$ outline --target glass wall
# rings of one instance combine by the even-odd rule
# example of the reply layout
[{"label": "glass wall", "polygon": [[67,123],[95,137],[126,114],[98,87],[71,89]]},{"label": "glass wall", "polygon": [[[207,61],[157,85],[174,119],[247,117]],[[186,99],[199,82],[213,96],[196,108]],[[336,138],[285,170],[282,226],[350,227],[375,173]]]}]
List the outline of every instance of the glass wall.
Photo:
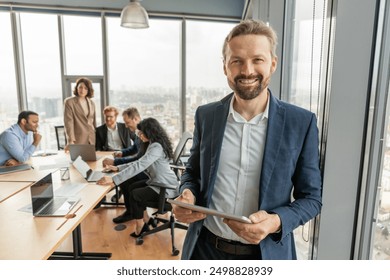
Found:
[{"label": "glass wall", "polygon": [[390,92],[390,71],[389,67],[390,59],[390,3],[386,1],[386,4],[380,7],[380,14],[384,14],[383,18],[379,17],[378,24],[378,32],[380,35],[381,44],[377,44],[376,50],[379,55],[377,56],[378,74],[378,79],[374,74],[375,93],[372,98],[375,102],[375,106],[370,107],[375,110],[376,116],[372,118],[373,124],[372,134],[374,139],[370,148],[371,151],[378,151],[378,154],[371,152],[373,158],[370,162],[370,166],[374,171],[372,173],[375,178],[373,183],[369,185],[368,194],[372,193],[374,198],[375,206],[372,212],[370,208],[365,212],[373,213],[367,217],[368,220],[367,225],[371,225],[369,248],[369,259],[380,260],[390,260],[390,100],[389,96]]},{"label": "glass wall", "polygon": [[[41,115],[40,132],[44,135],[39,148],[45,150],[56,148],[54,125],[63,125],[63,96],[71,96],[63,86],[67,77],[91,76],[101,77],[108,82],[108,93],[104,92],[106,87],[97,86],[94,100],[98,110],[98,126],[100,122],[100,106],[113,105],[122,110],[130,106],[138,107],[142,117],[156,117],[167,130],[175,145],[181,137],[183,122],[187,131],[193,131],[193,116],[197,106],[220,99],[230,91],[223,73],[221,52],[223,40],[234,24],[221,22],[186,20],[186,36],[182,36],[182,24],[185,20],[177,19],[150,19],[150,28],[140,30],[121,28],[119,17],[106,17],[107,46],[102,43],[102,16],[63,15],[21,12],[20,15],[22,39],[20,45],[24,53],[25,79],[28,109],[36,111]],[[5,12],[1,14],[2,36],[8,44],[0,44],[1,55],[5,57],[0,66],[5,69],[1,77],[5,82],[1,83],[0,93],[6,95],[9,106],[1,104],[1,112],[8,116],[17,115],[16,82],[14,76],[13,53],[9,13]],[[182,61],[182,44],[186,44],[186,60]],[[104,73],[103,60],[108,62],[107,73]],[[182,79],[186,81],[187,88],[182,90]],[[185,64],[185,79],[180,71]],[[188,109],[182,117],[183,105]],[[101,100],[100,92],[108,97]],[[61,59],[61,48],[65,54]],[[64,77],[60,77],[62,66]],[[59,27],[58,17],[62,18]],[[185,43],[182,38],[188,38]],[[2,126],[8,127],[8,122]],[[63,41],[58,40],[62,35]],[[63,29],[63,34],[58,32]]]},{"label": "glass wall", "polygon": [[40,147],[43,150],[53,150],[57,148],[54,126],[62,123],[62,90],[59,46],[57,16],[50,14],[20,13],[22,42],[26,82],[28,109],[37,112],[40,117],[40,123],[39,130],[42,136]]},{"label": "glass wall", "polygon": [[375,215],[376,217],[373,232],[371,252],[371,259],[390,259],[390,104],[388,104],[385,122],[384,141],[383,152],[381,176],[379,178],[379,186],[377,194],[377,201],[378,201]]},{"label": "glass wall", "polygon": [[150,19],[150,28],[141,30],[121,28],[119,18],[107,18],[109,70],[109,104],[115,106],[122,110],[129,107],[136,107],[139,111],[142,118],[153,117],[159,120],[176,144],[181,135],[180,127],[181,111],[180,70],[181,42],[181,20],[164,20]]},{"label": "glass wall", "polygon": [[1,40],[0,47],[0,97],[1,100],[0,105],[0,132],[16,122],[19,111],[18,105],[15,73],[13,44],[11,29],[11,22],[10,13],[6,12],[0,12],[0,36]]},{"label": "glass wall", "polygon": [[217,23],[213,22],[186,20],[186,83],[187,87],[186,92],[186,127],[188,131],[193,131],[194,125],[194,116],[196,108],[201,105],[211,102],[219,100],[232,91],[229,87],[223,71],[223,67],[222,46],[225,38],[235,24],[231,23]]},{"label": "glass wall", "polygon": [[[316,114],[319,123],[322,118],[321,114],[325,105],[324,102],[324,89],[322,72],[324,74],[323,63],[323,55],[326,48],[324,44],[326,35],[325,33],[327,0],[297,0],[292,2],[290,14],[287,16],[292,25],[288,27],[292,30],[288,37],[289,38],[285,52],[288,60],[286,67],[287,71],[285,81],[284,79],[286,91],[282,93],[282,98],[291,103],[307,109]],[[312,256],[312,251],[314,228],[314,221],[310,221],[305,225],[298,228],[294,231],[296,242],[298,257],[300,259],[310,259]]]},{"label": "glass wall", "polygon": [[103,59],[102,42],[101,17],[73,16],[67,16],[63,16],[65,44],[66,72],[67,75],[81,75],[85,74],[92,75],[103,75]]}]

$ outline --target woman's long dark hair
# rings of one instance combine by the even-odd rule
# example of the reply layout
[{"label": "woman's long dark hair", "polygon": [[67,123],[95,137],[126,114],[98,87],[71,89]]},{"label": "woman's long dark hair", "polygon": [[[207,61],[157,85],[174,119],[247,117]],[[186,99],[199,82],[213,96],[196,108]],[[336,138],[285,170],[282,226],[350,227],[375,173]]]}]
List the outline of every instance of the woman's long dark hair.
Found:
[{"label": "woman's long dark hair", "polygon": [[160,143],[167,158],[169,159],[173,159],[173,152],[172,143],[165,130],[156,119],[152,118],[145,118],[141,122],[137,124],[137,129],[141,131],[149,140],[149,142],[141,144],[141,153],[144,154],[150,142],[151,143],[157,142]]}]

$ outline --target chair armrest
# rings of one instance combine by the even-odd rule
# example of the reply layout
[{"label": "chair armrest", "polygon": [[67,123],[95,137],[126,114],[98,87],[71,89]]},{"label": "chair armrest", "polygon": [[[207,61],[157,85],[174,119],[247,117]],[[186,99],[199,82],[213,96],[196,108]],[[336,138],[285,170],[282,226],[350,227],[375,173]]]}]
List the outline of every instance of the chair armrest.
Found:
[{"label": "chair armrest", "polygon": [[165,210],[166,197],[165,195],[166,189],[175,189],[178,187],[175,185],[173,185],[156,182],[153,182],[148,185],[150,186],[156,187],[160,188],[158,204],[158,209],[157,213],[162,214],[164,214],[165,213],[164,208]]}]

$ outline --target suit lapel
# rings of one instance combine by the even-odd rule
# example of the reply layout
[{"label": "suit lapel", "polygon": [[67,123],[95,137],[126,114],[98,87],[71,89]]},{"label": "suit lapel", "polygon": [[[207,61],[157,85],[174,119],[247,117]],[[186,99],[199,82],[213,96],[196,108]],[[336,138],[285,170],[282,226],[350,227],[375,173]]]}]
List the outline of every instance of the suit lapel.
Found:
[{"label": "suit lapel", "polygon": [[122,132],[122,128],[118,122],[117,123],[117,128],[120,140],[121,140],[122,146],[125,146],[124,140],[122,136],[123,135]]},{"label": "suit lapel", "polygon": [[267,133],[263,159],[261,176],[260,183],[260,205],[262,204],[262,200],[266,197],[263,194],[267,193],[267,189],[269,185],[278,155],[280,148],[281,142],[283,137],[285,122],[285,110],[279,103],[277,99],[270,94],[269,115]]},{"label": "suit lapel", "polygon": [[209,193],[208,201],[210,201],[210,197],[213,189],[216,177],[216,173],[218,168],[223,139],[225,129],[227,120],[227,116],[229,111],[230,102],[233,95],[232,93],[221,100],[221,102],[216,108],[213,114],[213,118],[211,128],[211,138],[210,140],[211,144],[210,167],[209,186],[211,187],[211,191]]}]

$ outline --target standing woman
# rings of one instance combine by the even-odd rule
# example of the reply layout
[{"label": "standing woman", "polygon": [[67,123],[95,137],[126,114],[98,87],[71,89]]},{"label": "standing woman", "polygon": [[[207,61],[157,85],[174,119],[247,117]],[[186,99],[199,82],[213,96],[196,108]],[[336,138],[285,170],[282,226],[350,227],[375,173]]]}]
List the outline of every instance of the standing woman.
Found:
[{"label": "standing woman", "polygon": [[[94,90],[92,86],[92,82],[86,78],[79,78],[76,83],[73,93],[75,96],[65,99],[64,104],[64,124],[67,140],[67,144],[91,144],[95,145],[96,112],[95,107],[95,102],[91,99],[94,95]],[[67,150],[66,146],[65,150]]]},{"label": "standing woman", "polygon": [[[176,175],[170,167],[170,160],[173,156],[172,144],[166,132],[155,118],[146,118],[137,125],[137,135],[142,142],[140,151],[143,155],[137,160],[130,163],[114,166],[109,165],[107,168],[113,171],[118,171],[120,172],[112,177],[105,176],[96,183],[102,185],[115,183],[117,185],[127,181],[131,183],[122,187],[126,209],[122,215],[113,219],[113,223],[121,223],[132,220],[136,220],[136,229],[132,236],[137,237],[141,232],[146,230],[147,225],[143,222],[143,214],[146,207],[158,203],[160,189],[157,187],[149,186],[153,183],[159,183],[173,185],[177,186],[177,189],[166,189],[166,196],[172,198],[178,195],[178,182]],[[128,180],[143,171],[148,175],[149,179],[139,180],[138,181]]]}]

